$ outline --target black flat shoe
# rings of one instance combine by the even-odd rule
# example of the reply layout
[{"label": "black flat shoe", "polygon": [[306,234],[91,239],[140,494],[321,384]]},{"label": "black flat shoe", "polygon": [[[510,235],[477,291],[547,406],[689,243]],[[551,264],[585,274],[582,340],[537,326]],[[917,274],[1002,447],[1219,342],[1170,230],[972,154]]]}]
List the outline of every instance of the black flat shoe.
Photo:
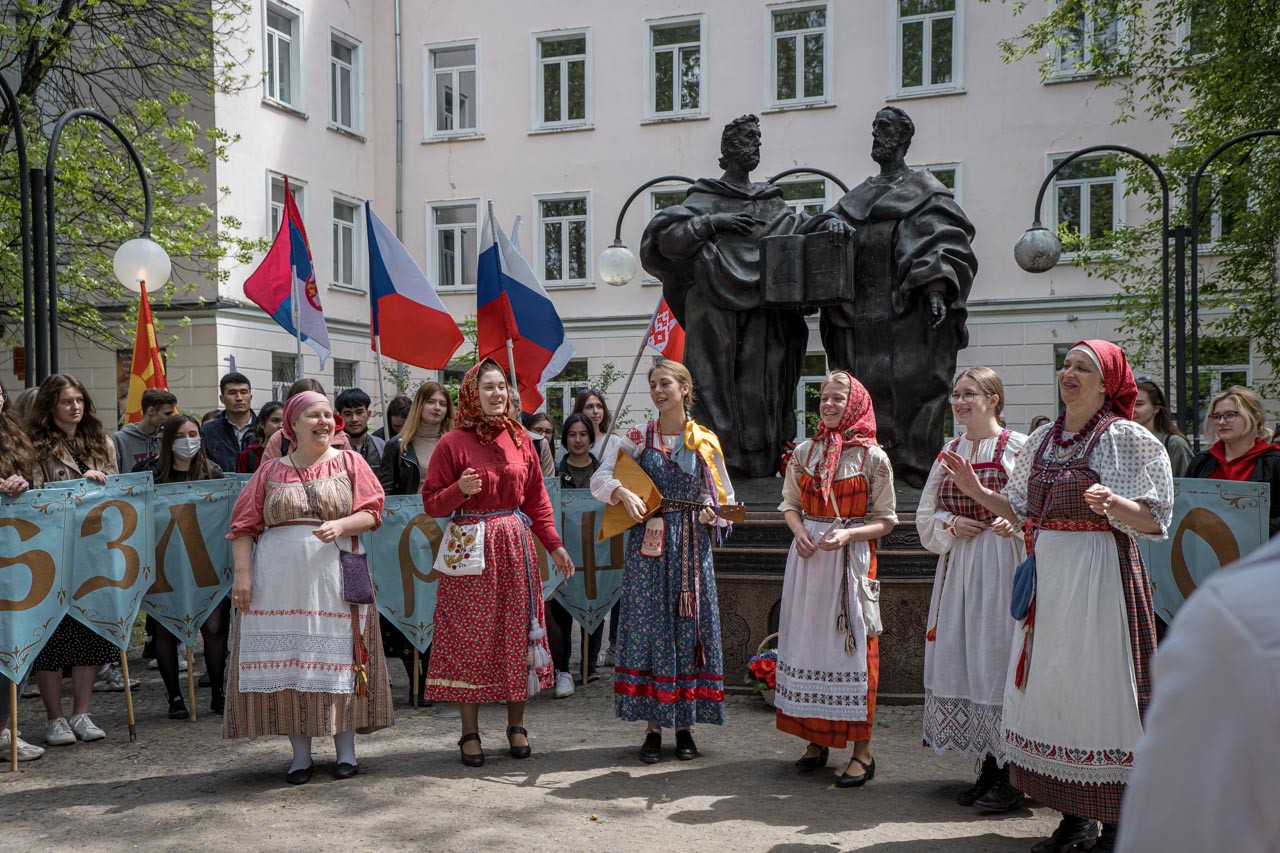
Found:
[{"label": "black flat shoe", "polygon": [[994,785],[973,804],[975,808],[993,812],[1007,812],[1018,806],[1022,801],[1024,794],[1008,782],[1006,778],[999,778]]},{"label": "black flat shoe", "polygon": [[303,768],[289,771],[286,776],[286,783],[293,785],[303,785],[310,781],[313,771],[313,764]]},{"label": "black flat shoe", "polygon": [[338,780],[347,780],[359,774],[359,764],[339,762],[334,769],[334,778]]},{"label": "black flat shoe", "polygon": [[850,763],[856,763],[860,765],[864,768],[864,772],[857,775],[850,775],[847,771],[840,776],[836,782],[836,787],[845,788],[860,787],[874,778],[876,766],[874,756],[869,763],[864,762],[854,756]]},{"label": "black flat shoe", "polygon": [[642,762],[648,764],[654,764],[660,761],[661,757],[661,731],[648,731],[642,746],[639,752],[639,757]]},{"label": "black flat shoe", "polygon": [[686,729],[676,730],[676,744],[675,753],[677,758],[681,760],[691,760],[700,756],[690,730]]},{"label": "black flat shoe", "polygon": [[176,720],[189,718],[189,711],[181,695],[170,699],[169,703],[168,718]]},{"label": "black flat shoe", "polygon": [[1080,845],[1095,841],[1099,835],[1099,830],[1096,822],[1092,820],[1070,815],[1064,815],[1058,826],[1050,837],[1042,840],[1031,847],[1031,853],[1068,853]]},{"label": "black flat shoe", "polygon": [[225,714],[225,694],[221,691],[214,691],[211,697],[210,704],[210,712],[221,715]]},{"label": "black flat shoe", "polygon": [[482,748],[479,754],[471,755],[461,750],[462,746],[466,743],[473,740],[477,742],[482,741],[478,732],[473,732],[464,735],[459,739],[458,744],[461,752],[461,760],[463,764],[469,767],[479,767],[484,765],[485,761],[485,756]]},{"label": "black flat shoe", "polygon": [[526,759],[530,757],[531,753],[531,746],[527,745],[522,746],[518,746],[511,742],[514,735],[519,734],[528,738],[528,733],[526,729],[520,726],[510,726],[507,730],[507,735],[509,742],[509,753],[512,758],[517,759]]},{"label": "black flat shoe", "polygon": [[[795,762],[795,766],[802,772],[809,772],[826,766],[829,758],[829,748],[824,746],[820,746],[820,752],[818,756],[803,756]],[[816,744],[809,744],[812,746],[819,746]]]}]

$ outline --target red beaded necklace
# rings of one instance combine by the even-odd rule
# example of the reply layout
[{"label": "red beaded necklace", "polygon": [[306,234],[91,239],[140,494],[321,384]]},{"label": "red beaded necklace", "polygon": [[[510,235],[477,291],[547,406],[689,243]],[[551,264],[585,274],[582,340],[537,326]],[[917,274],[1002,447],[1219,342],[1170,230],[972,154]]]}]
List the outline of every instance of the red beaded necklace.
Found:
[{"label": "red beaded necklace", "polygon": [[1090,419],[1081,429],[1069,437],[1064,436],[1065,410],[1059,415],[1052,429],[1052,436],[1054,444],[1063,449],[1071,447],[1079,442],[1092,432],[1110,411],[1110,404],[1108,400]]}]

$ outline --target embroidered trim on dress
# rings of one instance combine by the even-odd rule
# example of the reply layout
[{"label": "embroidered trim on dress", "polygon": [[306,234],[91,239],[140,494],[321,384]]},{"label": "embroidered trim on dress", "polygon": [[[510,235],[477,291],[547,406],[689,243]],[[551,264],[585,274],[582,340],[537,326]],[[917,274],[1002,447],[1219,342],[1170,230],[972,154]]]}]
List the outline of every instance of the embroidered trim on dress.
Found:
[{"label": "embroidered trim on dress", "polygon": [[868,677],[867,671],[829,671],[825,670],[794,667],[779,659],[777,666],[777,674],[781,677],[785,677],[801,681],[807,681],[828,684],[866,684]]},{"label": "embroidered trim on dress", "polygon": [[275,610],[251,610],[245,611],[244,615],[265,616],[315,616],[327,618],[333,618],[351,620],[351,612],[334,612],[318,610],[291,609]]},{"label": "embroidered trim on dress", "polygon": [[966,698],[937,696],[927,689],[923,717],[923,742],[941,756],[947,751],[995,756],[998,763],[1003,764],[1006,746],[1002,734],[1002,706],[976,703]]},{"label": "embroidered trim on dress", "polygon": [[1039,742],[1022,736],[1010,730],[1005,730],[1006,759],[1024,769],[1052,779],[1068,782],[1094,784],[1127,783],[1133,766],[1133,752],[1122,748],[1077,748]]}]

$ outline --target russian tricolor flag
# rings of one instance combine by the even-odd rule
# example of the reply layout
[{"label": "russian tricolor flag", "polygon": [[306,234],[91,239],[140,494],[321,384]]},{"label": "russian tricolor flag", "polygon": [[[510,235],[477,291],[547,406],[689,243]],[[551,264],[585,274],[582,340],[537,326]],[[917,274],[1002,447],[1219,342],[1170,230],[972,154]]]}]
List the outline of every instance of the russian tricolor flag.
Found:
[{"label": "russian tricolor flag", "polygon": [[442,369],[464,341],[464,336],[423,272],[407,249],[372,211],[370,203],[365,202],[370,270],[370,320],[372,336],[377,339],[375,349],[381,354],[426,369]]},{"label": "russian tricolor flag", "polygon": [[311,347],[318,356],[322,368],[331,351],[328,333],[304,226],[286,178],[285,187],[284,215],[272,246],[257,269],[249,276],[244,285],[244,294],[270,315],[278,325]]},{"label": "russian tricolor flag", "polygon": [[507,365],[506,343],[509,338],[513,342],[515,370],[523,410],[530,413],[538,411],[544,399],[538,386],[557,376],[564,368],[574,353],[574,348],[567,342],[563,325],[550,299],[532,269],[508,239],[495,220],[491,206],[482,228],[478,266],[477,309],[478,349],[481,358],[492,358],[503,366]]}]

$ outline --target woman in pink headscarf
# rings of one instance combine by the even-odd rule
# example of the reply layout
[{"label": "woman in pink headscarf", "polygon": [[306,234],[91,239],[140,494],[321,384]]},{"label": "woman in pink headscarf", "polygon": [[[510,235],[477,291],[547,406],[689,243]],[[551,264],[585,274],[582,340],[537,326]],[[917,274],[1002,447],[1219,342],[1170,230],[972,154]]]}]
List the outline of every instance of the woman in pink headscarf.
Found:
[{"label": "woman in pink headscarf", "polygon": [[376,605],[347,603],[339,553],[358,550],[356,537],[380,524],[385,492],[360,453],[331,447],[338,421],[324,395],[307,390],[288,399],[282,429],[292,448],[289,454],[263,462],[236,501],[230,530],[235,568],[231,600],[237,612],[227,679],[224,738],[288,735],[294,756],[285,780],[294,785],[308,782],[312,772],[311,741],[314,736],[333,736],[337,756],[334,778],[345,779],[356,775],[355,736],[392,725],[390,686],[382,651]]},{"label": "woman in pink headscarf", "polygon": [[780,614],[775,704],[777,729],[805,739],[810,746],[796,764],[802,773],[826,766],[830,748],[841,749],[853,742],[852,758],[836,783],[839,787],[857,787],[874,778],[875,764],[870,748],[878,679],[878,640],[864,618],[865,609],[878,606],[868,593],[877,598],[875,540],[887,534],[897,522],[892,470],[888,457],[876,442],[876,422],[871,399],[865,388],[847,372],[837,371],[821,385],[821,426],[814,438],[797,446],[788,464],[780,509],[795,537],[786,564]]},{"label": "woman in pink headscarf", "polygon": [[967,459],[945,450],[940,458],[957,487],[996,514],[1024,525],[1028,553],[1034,555],[1036,586],[1029,612],[1015,629],[1002,717],[1011,784],[1035,799],[1063,812],[1063,818],[1054,835],[1031,848],[1038,853],[1054,853],[1097,838],[1096,850],[1113,850],[1121,803],[1151,690],[1150,660],[1156,641],[1150,587],[1134,537],[1164,539],[1172,516],[1173,486],[1169,457],[1159,439],[1131,420],[1137,389],[1123,350],[1106,341],[1080,341],[1069,351],[1057,379],[1064,410],[1055,422],[1035,430],[1019,457],[1003,494],[982,486]]}]

